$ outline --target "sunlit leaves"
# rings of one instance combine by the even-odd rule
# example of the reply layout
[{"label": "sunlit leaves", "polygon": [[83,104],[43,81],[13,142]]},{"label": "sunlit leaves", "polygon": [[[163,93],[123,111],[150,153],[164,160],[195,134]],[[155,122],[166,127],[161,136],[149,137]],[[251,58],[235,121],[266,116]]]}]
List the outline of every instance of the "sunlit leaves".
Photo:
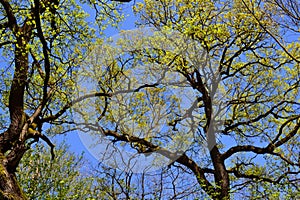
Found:
[{"label": "sunlit leaves", "polygon": [[[214,186],[218,164],[231,163],[227,168],[232,180],[231,185],[244,185],[246,194],[251,193],[258,196],[261,188],[266,189],[268,185],[261,182],[272,182],[273,178],[284,176],[278,182],[285,186],[284,190],[295,191],[287,185],[298,171],[299,133],[299,119],[299,38],[288,36],[292,33],[299,33],[297,24],[284,24],[280,17],[288,18],[286,12],[270,1],[241,0],[227,1],[199,0],[144,1],[136,4],[134,10],[140,19],[139,23],[148,27],[130,31],[121,31],[119,38],[97,39],[108,25],[117,26],[123,17],[115,3],[110,3],[103,1],[80,1],[89,4],[96,11],[90,17],[76,0],[65,0],[56,5],[45,1],[40,2],[40,15],[41,27],[36,27],[38,21],[31,12],[35,5],[32,1],[11,1],[13,12],[20,27],[25,25],[33,30],[28,41],[23,39],[23,32],[13,28],[9,29],[7,16],[1,11],[1,32],[0,45],[4,45],[3,56],[13,64],[15,47],[23,50],[22,55],[29,57],[28,79],[26,83],[26,112],[33,113],[40,103],[45,90],[50,93],[41,115],[49,119],[62,109],[62,115],[50,123],[57,125],[46,132],[61,133],[77,124],[77,128],[87,132],[96,127],[95,135],[104,130],[112,130],[123,139],[121,145],[142,152],[147,149],[146,145],[138,142],[131,142],[126,138],[134,136],[164,147],[172,140],[187,148],[183,150],[201,167],[210,167],[207,178]],[[208,131],[213,119],[216,125],[214,135],[222,158],[231,147],[244,147],[226,157],[218,163],[208,155],[210,149],[204,151],[203,144],[209,139]],[[3,103],[2,110],[6,108],[13,65],[6,71],[2,69],[3,82],[1,86]],[[46,55],[45,50],[49,55],[50,73],[46,74]],[[72,104],[71,102],[91,93],[90,97]],[[109,137],[114,145],[119,142],[115,138]],[[58,183],[57,187],[66,184],[64,179]],[[49,81],[45,86],[46,75],[50,76]],[[176,144],[172,144],[168,147],[176,149]],[[95,24],[90,23],[91,18],[95,19]],[[274,193],[273,197],[278,199],[278,193]],[[38,32],[37,28],[42,29],[43,34]],[[46,41],[42,44],[43,36]],[[205,155],[198,154],[205,151]]]},{"label": "sunlit leaves", "polygon": [[101,193],[95,186],[95,178],[87,174],[87,172],[82,173],[81,170],[85,163],[82,157],[70,152],[69,147],[63,142],[56,148],[56,158],[53,162],[50,157],[50,153],[46,147],[42,145],[36,146],[27,153],[22,160],[19,168],[20,172],[18,178],[23,189],[29,199],[84,199],[101,198]]},{"label": "sunlit leaves", "polygon": [[[221,77],[220,88],[224,95],[222,109],[226,110],[226,120],[223,128],[226,135],[230,135],[236,144],[243,145],[264,146],[272,142],[277,142],[282,139],[287,139],[286,144],[282,145],[281,151],[278,157],[274,156],[267,157],[266,162],[271,162],[272,158],[284,166],[285,158],[292,159],[293,164],[297,162],[289,148],[296,148],[299,139],[298,135],[288,140],[292,131],[297,128],[299,108],[299,66],[297,60],[299,52],[297,38],[291,35],[295,29],[287,24],[283,25],[278,10],[290,5],[287,1],[283,2],[281,8],[276,7],[276,3],[271,1],[250,1],[246,0],[226,1],[187,1],[175,0],[173,1],[147,1],[136,5],[135,11],[141,18],[141,23],[154,27],[164,33],[178,32],[190,39],[197,42],[202,49],[206,50],[209,59],[204,69],[209,70],[209,63],[214,70],[219,72],[214,74]],[[145,51],[148,54],[157,55],[147,61],[154,62],[159,62],[163,65],[174,64],[170,66],[180,66],[177,70],[193,77],[193,70],[198,70],[203,77],[206,73],[198,65],[191,67],[194,63],[185,55],[179,57],[175,47],[162,50],[163,46],[158,52]],[[276,168],[276,175],[265,173],[262,166],[257,165],[249,170],[240,169],[241,172],[261,177],[271,177],[278,176],[285,171]],[[251,159],[256,157],[249,155],[244,157],[249,160],[244,166],[255,165]],[[222,149],[232,145],[230,142],[220,140]],[[199,55],[198,51],[193,51],[194,55]],[[209,89],[212,82],[207,81]],[[197,144],[190,148],[196,148]],[[239,155],[247,155],[240,152]]]}]

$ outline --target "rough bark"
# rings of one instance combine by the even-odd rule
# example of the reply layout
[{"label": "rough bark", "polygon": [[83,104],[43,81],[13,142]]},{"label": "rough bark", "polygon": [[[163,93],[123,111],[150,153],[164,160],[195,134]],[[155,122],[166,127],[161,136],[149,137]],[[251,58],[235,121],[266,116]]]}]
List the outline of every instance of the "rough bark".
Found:
[{"label": "rough bark", "polygon": [[[28,62],[28,58],[26,53],[20,48],[16,47],[15,71],[10,93],[9,100],[9,107],[11,123],[7,131],[1,134],[0,141],[1,150],[0,163],[0,191],[2,198],[0,199],[26,199],[20,187],[16,178],[15,172],[19,162],[27,149],[25,145],[25,139],[21,139],[20,137],[23,131],[26,122],[26,118],[25,114],[23,110],[24,94],[25,86],[27,78]],[[20,43],[26,41],[20,39]]]},{"label": "rough bark", "polygon": [[27,79],[28,69],[28,51],[26,48],[33,28],[25,23],[22,27],[19,27],[13,11],[8,1],[2,0],[0,2],[4,8],[8,22],[6,28],[10,29],[16,37],[15,50],[15,67],[14,74],[10,90],[9,101],[10,123],[9,129],[0,135],[0,195],[1,199],[12,199],[17,200],[26,198],[21,189],[16,178],[15,172],[18,164],[27,149],[25,142],[25,138],[20,138],[21,134],[26,132],[26,127],[28,128],[28,123],[25,127],[26,121],[26,116],[24,112],[24,93]]},{"label": "rough bark", "polygon": [[21,189],[16,178],[15,173],[9,170],[8,161],[2,153],[0,156],[0,199],[7,200],[22,200],[27,199]]}]

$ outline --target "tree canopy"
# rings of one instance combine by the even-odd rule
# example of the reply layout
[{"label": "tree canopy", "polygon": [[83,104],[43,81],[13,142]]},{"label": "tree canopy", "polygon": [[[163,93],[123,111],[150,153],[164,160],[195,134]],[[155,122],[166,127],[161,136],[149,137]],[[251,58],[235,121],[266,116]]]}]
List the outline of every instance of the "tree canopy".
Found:
[{"label": "tree canopy", "polygon": [[[0,0],[0,43],[2,58],[0,93],[1,97],[0,172],[0,199],[21,199],[32,198],[32,189],[43,191],[44,184],[27,187],[23,170],[17,171],[18,166],[42,173],[42,163],[56,163],[55,158],[69,154],[65,149],[56,154],[50,136],[78,131],[82,133],[83,138],[92,137],[100,160],[99,173],[93,174],[102,181],[91,182],[87,179],[79,180],[76,173],[67,177],[69,181],[73,179],[79,187],[83,182],[87,192],[97,186],[103,198],[134,198],[138,199],[157,198],[196,198],[229,199],[233,198],[276,199],[297,199],[300,195],[299,181],[300,153],[299,149],[300,109],[300,67],[299,42],[300,4],[295,0],[236,0],[232,1],[198,0],[187,1],[183,0],[145,0],[131,3],[138,28],[130,31],[121,31],[117,39],[106,38],[103,31],[109,26],[118,27],[123,18],[122,5],[116,1],[67,1],[32,0],[16,1]],[[46,142],[53,161],[41,159],[30,150],[40,139]],[[154,171],[134,167],[133,163],[149,160]],[[75,161],[62,159],[59,164],[67,168],[59,173],[66,175]],[[64,185],[64,195],[86,195],[68,190],[68,186]],[[55,195],[63,182],[59,183],[46,190],[53,190]],[[85,5],[94,12],[94,19],[88,16]],[[48,154],[42,149],[36,148],[42,154]],[[46,172],[43,177],[46,182]]]}]

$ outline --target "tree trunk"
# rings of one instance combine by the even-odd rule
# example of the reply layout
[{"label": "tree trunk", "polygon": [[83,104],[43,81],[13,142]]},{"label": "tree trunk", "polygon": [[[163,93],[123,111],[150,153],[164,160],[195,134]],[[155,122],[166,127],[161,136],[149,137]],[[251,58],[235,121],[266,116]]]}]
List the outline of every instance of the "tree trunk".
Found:
[{"label": "tree trunk", "polygon": [[229,200],[230,198],[229,190],[230,190],[229,176],[224,163],[224,160],[221,159],[221,155],[216,145],[215,148],[214,146],[210,152],[210,153],[213,163],[215,171],[214,177],[215,175],[216,189],[215,195],[214,197],[219,200]]},{"label": "tree trunk", "polygon": [[10,125],[7,131],[0,134],[0,199],[9,200],[22,200],[27,199],[23,193],[17,180],[15,173],[19,162],[27,149],[26,145],[26,138],[21,137],[22,133],[27,133],[23,130],[26,120],[26,116],[24,112],[24,93],[27,79],[28,67],[28,50],[26,49],[31,33],[31,28],[25,25],[21,28],[18,27],[11,8],[7,2],[3,4],[6,8],[7,14],[10,16],[11,30],[15,33],[17,41],[15,45],[15,66],[14,75],[11,86],[9,98]]},{"label": "tree trunk", "polygon": [[7,166],[8,161],[5,156],[1,153],[0,156],[0,199],[7,200],[22,200],[27,199],[20,187],[16,178],[15,172],[11,171],[10,170],[8,164]]}]

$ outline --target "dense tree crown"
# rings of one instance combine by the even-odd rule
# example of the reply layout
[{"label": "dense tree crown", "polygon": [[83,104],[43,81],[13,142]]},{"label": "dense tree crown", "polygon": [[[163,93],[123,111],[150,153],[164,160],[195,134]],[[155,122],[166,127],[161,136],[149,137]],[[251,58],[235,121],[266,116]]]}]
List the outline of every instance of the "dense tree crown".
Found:
[{"label": "dense tree crown", "polygon": [[[0,100],[1,112],[0,123],[2,131],[0,135],[0,199],[70,199],[83,198],[90,199],[234,199],[238,198],[261,199],[300,199],[299,179],[300,167],[299,131],[300,127],[300,64],[299,43],[300,5],[297,0],[168,0],[120,1],[76,0],[22,0],[0,0],[0,29],[1,65]],[[93,137],[97,153],[101,152],[99,163],[92,174],[83,173],[87,168],[77,165],[82,162],[60,145],[55,156],[55,146],[49,137],[61,134],[72,134],[74,130],[80,132],[83,138]],[[137,29],[129,31],[119,30],[119,37],[111,39],[104,36],[105,29],[110,26],[118,27],[125,16],[122,2],[131,2],[125,6],[132,6]],[[149,168],[138,171],[131,162],[150,159],[153,170]],[[39,146],[39,139],[44,141],[50,151]],[[54,166],[62,166],[54,171],[50,168]],[[94,12],[91,16],[87,15],[87,10]],[[72,190],[66,182],[74,185]]]}]

